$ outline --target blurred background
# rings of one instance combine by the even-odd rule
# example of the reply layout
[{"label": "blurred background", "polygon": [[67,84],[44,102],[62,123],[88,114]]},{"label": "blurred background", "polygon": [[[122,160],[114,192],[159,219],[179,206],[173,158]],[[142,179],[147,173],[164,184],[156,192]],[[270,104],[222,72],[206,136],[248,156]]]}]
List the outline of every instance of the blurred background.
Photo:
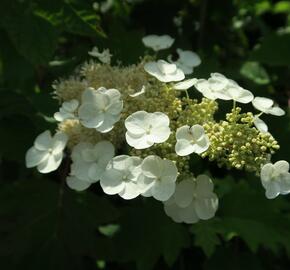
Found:
[{"label": "blurred background", "polygon": [[103,1],[83,0],[0,0],[0,269],[47,270],[136,269],[140,270],[163,269],[272,269],[289,269],[290,243],[290,202],[287,196],[266,200],[259,178],[245,173],[218,169],[215,165],[199,160],[193,165],[194,172],[208,172],[213,175],[220,203],[216,218],[189,226],[174,223],[165,215],[161,203],[151,200],[141,200],[125,201],[114,196],[105,196],[97,185],[85,192],[79,193],[68,190],[63,184],[61,171],[42,176],[34,170],[25,168],[24,159],[25,153],[39,133],[46,129],[54,129],[56,125],[52,117],[59,104],[52,97],[53,90],[51,86],[56,79],[69,77],[80,64],[89,59],[88,51],[94,46],[110,49],[116,64],[118,59],[123,65],[135,64],[146,51],[140,39],[146,34],[168,34],[176,39],[173,50],[179,48],[193,50],[201,56],[202,64],[194,70],[194,77],[207,78],[211,72],[220,72],[237,81],[256,95],[273,98],[287,113],[284,117],[264,116],[274,137],[280,142],[281,148],[272,160],[284,159],[290,161],[290,126],[289,115],[290,81],[290,1],[251,0],[235,1],[219,0],[108,0]]}]

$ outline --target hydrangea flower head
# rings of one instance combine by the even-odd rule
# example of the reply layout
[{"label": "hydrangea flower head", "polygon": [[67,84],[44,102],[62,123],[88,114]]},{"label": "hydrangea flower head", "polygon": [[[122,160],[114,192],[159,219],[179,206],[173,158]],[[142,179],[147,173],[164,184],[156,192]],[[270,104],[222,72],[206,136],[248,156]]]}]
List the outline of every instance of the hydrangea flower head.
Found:
[{"label": "hydrangea flower head", "polygon": [[63,133],[57,133],[52,137],[50,132],[48,130],[38,135],[34,142],[34,145],[27,151],[25,159],[26,159],[26,167],[28,168],[37,167],[37,170],[42,173],[47,173],[51,172],[55,170],[60,166],[63,156],[63,151],[65,147],[68,140],[68,136]]},{"label": "hydrangea flower head", "polygon": [[89,88],[83,92],[81,105],[78,111],[80,121],[85,127],[90,128],[94,128],[98,131],[102,133],[106,133],[113,129],[115,123],[120,119],[120,115],[123,108],[123,102],[121,99],[121,95],[119,91],[115,89],[108,89],[101,87],[96,90],[92,88]]},{"label": "hydrangea flower head", "polygon": [[159,81],[164,82],[168,82],[179,81],[184,80],[185,76],[182,70],[178,68],[175,64],[171,64],[163,60],[159,60],[156,62],[149,62],[144,65],[144,67],[145,71],[159,80]]},{"label": "hydrangea flower head", "polygon": [[143,111],[138,111],[129,116],[125,121],[125,126],[127,130],[126,135],[126,140],[129,145],[137,149],[143,149],[147,148],[151,146],[155,143],[160,143],[164,142],[168,139],[170,135],[170,131],[169,124],[170,120],[166,114],[159,112],[150,113]]},{"label": "hydrangea flower head", "polygon": [[158,51],[170,48],[172,45],[174,41],[174,39],[168,35],[160,35],[162,36],[154,35],[149,35],[142,38],[142,41],[145,46],[150,48],[154,50],[154,51]]}]

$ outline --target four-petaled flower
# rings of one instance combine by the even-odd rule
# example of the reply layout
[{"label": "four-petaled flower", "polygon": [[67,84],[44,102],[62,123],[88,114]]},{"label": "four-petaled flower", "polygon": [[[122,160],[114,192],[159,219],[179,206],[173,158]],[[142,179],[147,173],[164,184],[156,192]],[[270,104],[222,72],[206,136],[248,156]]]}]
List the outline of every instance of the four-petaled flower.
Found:
[{"label": "four-petaled flower", "polygon": [[178,171],[176,166],[171,160],[162,159],[158,156],[150,155],[145,158],[142,163],[141,166],[143,177],[141,176],[139,179],[138,184],[142,193],[142,195],[147,197],[152,196],[156,199],[160,201],[166,201],[171,197],[175,190],[176,180],[178,175]]},{"label": "four-petaled flower", "polygon": [[277,116],[281,116],[285,114],[285,111],[279,107],[278,106],[274,106],[274,101],[271,99],[263,97],[255,97],[252,102],[253,106],[258,110],[264,113],[273,115]]},{"label": "four-petaled flower", "polygon": [[105,193],[110,195],[117,194],[123,198],[128,200],[135,198],[140,195],[140,191],[139,187],[137,183],[138,179],[141,175],[141,169],[140,164],[141,166],[142,159],[138,157],[132,157],[125,155],[120,155],[122,156],[117,156],[112,159],[109,163],[106,169],[101,178],[100,183],[102,188]]},{"label": "four-petaled flower", "polygon": [[54,117],[56,120],[61,122],[67,119],[75,119],[77,118],[75,114],[76,111],[79,105],[79,104],[78,100],[74,99],[72,100],[63,102],[61,107],[60,108],[58,113],[57,111],[54,115]]},{"label": "four-petaled flower", "polygon": [[53,171],[57,169],[61,163],[63,156],[63,151],[65,147],[68,140],[68,136],[64,133],[59,132],[52,137],[50,132],[48,130],[38,135],[34,142],[34,146],[29,149],[26,154],[26,164],[27,168],[37,167],[37,170],[42,173],[48,173]]},{"label": "four-petaled flower", "polygon": [[175,149],[177,155],[182,156],[186,156],[192,154],[190,153],[195,153],[200,154],[207,150],[210,144],[210,142],[208,137],[205,132],[204,128],[200,125],[195,125],[191,127],[187,125],[186,125],[177,129],[176,134],[177,144],[176,142]]},{"label": "four-petaled flower", "polygon": [[109,141],[101,141],[94,145],[90,143],[80,143],[74,147],[71,155],[72,159],[71,171],[70,175],[67,179],[67,183],[69,187],[78,191],[86,189],[93,183],[99,181],[107,166],[109,162],[114,156],[115,152],[114,147]]},{"label": "four-petaled flower", "polygon": [[168,48],[171,47],[174,41],[174,39],[168,35],[160,35],[162,36],[154,35],[149,35],[142,38],[142,41],[145,46],[151,48],[155,51],[163,50]]},{"label": "four-petaled flower", "polygon": [[290,193],[290,181],[289,164],[287,161],[281,160],[273,164],[272,163],[268,163],[264,165],[261,169],[261,180],[262,184],[266,191],[265,195],[268,199],[272,199],[277,197],[280,194],[284,195]]},{"label": "four-petaled flower", "polygon": [[218,199],[216,195],[213,191],[213,184],[211,180],[208,176],[204,175],[199,175],[196,179],[190,178],[183,180],[177,184],[175,192],[173,196],[169,200],[164,203],[164,207],[166,214],[170,217],[176,222],[182,222],[190,224],[195,223],[199,221],[199,219],[206,220],[212,218],[217,210],[218,206]]},{"label": "four-petaled flower", "polygon": [[178,68],[180,68],[184,73],[184,74],[188,75],[193,73],[195,67],[199,66],[201,64],[201,60],[200,58],[195,52],[187,50],[183,50],[178,48],[177,51],[179,58],[175,61],[172,60],[172,56],[169,56],[169,61],[176,64]]},{"label": "four-petaled flower", "polygon": [[159,112],[150,113],[143,111],[138,111],[129,116],[125,121],[125,126],[127,130],[126,135],[126,140],[129,145],[137,149],[143,149],[147,148],[151,146],[155,143],[160,143],[164,142],[169,138],[170,134],[169,121],[170,121],[167,115],[163,113]]},{"label": "four-petaled flower", "polygon": [[145,71],[159,80],[159,81],[164,82],[168,82],[179,81],[184,80],[185,76],[182,70],[178,68],[175,64],[171,64],[163,60],[159,60],[156,62],[149,62],[144,65],[144,67]]},{"label": "four-petaled flower", "polygon": [[200,92],[207,98],[214,100],[216,99],[229,100],[233,100],[240,103],[248,103],[252,101],[254,97],[251,92],[241,87],[234,81],[227,78],[223,75],[219,73],[212,73],[210,78],[207,80],[203,79],[199,79],[195,84],[196,89]]},{"label": "four-petaled flower", "polygon": [[94,128],[98,131],[102,133],[106,133],[113,129],[114,125],[120,118],[123,107],[123,101],[120,99],[121,95],[119,91],[115,89],[108,89],[101,87],[97,90],[90,88],[85,90],[82,96],[82,103],[79,108],[78,113],[80,121],[85,127],[90,128]]}]

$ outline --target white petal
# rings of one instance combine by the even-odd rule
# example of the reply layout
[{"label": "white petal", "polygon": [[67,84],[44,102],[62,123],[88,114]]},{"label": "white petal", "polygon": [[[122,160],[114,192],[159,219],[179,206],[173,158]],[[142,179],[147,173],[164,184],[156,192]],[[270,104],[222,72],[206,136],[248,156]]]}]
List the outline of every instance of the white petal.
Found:
[{"label": "white petal", "polygon": [[190,131],[194,140],[197,141],[201,139],[203,136],[204,138],[205,132],[204,128],[200,125],[196,124],[198,125],[193,125],[190,129]]},{"label": "white petal", "polygon": [[139,187],[138,187],[137,183],[131,182],[126,182],[125,185],[124,189],[119,193],[119,197],[120,196],[124,199],[128,200],[133,199],[140,195]]},{"label": "white petal", "polygon": [[127,143],[131,146],[135,148],[136,149],[144,149],[148,148],[154,144],[154,142],[148,140],[147,135],[135,135],[127,131],[125,135]]},{"label": "white petal", "polygon": [[216,211],[218,207],[218,199],[217,197],[213,192],[210,196],[201,198],[197,198],[195,202],[195,208],[197,215],[200,219],[206,220],[211,218],[214,217]]},{"label": "white petal", "polygon": [[253,94],[250,91],[242,89],[241,87],[231,87],[227,89],[227,91],[229,95],[234,100],[241,103],[245,104],[251,102],[254,98]]},{"label": "white petal", "polygon": [[281,174],[280,180],[280,184],[279,182],[280,188],[280,193],[284,195],[290,193],[290,173],[287,172],[282,175]]},{"label": "white petal", "polygon": [[77,108],[79,104],[78,100],[74,99],[72,99],[72,100],[64,102],[62,105],[63,108],[68,112],[74,112]]},{"label": "white petal", "polygon": [[268,132],[268,127],[266,123],[261,119],[259,117],[255,116],[254,119],[254,124],[257,129],[261,132]]},{"label": "white petal", "polygon": [[57,132],[52,139],[52,145],[53,153],[55,153],[55,154],[63,151],[66,146],[66,145],[68,141],[68,137],[65,133],[61,132]]},{"label": "white petal", "polygon": [[129,96],[135,98],[133,97],[137,97],[145,93],[146,91],[146,87],[143,85],[140,91],[138,91],[133,94],[129,94]]},{"label": "white petal", "polygon": [[137,135],[143,135],[145,132],[144,125],[146,128],[147,124],[148,120],[147,121],[148,115],[148,113],[144,111],[137,111],[126,118],[125,122],[125,126],[128,131],[130,131],[130,133]]},{"label": "white petal", "polygon": [[262,185],[265,187],[263,188],[267,188],[267,187],[269,183],[272,179],[272,175],[273,175],[275,169],[273,165],[274,164],[268,163],[262,166],[264,167],[261,168],[261,172],[260,174]]},{"label": "white petal", "polygon": [[190,88],[195,85],[195,84],[197,81],[197,79],[195,78],[191,79],[189,79],[178,83],[173,86],[173,89],[180,90],[186,90]]},{"label": "white petal", "polygon": [[199,221],[199,217],[197,215],[195,208],[195,203],[193,200],[190,205],[184,208],[179,208],[179,215],[183,222],[189,224],[197,223]]},{"label": "white petal", "polygon": [[52,139],[51,134],[49,130],[46,130],[46,131],[38,135],[36,139],[35,140],[34,145],[36,149],[41,150],[47,150],[51,148],[52,146]]},{"label": "white petal", "polygon": [[184,208],[190,205],[193,199],[195,186],[193,179],[189,178],[184,180],[177,184],[175,192],[173,196],[176,204],[180,207]]},{"label": "white petal", "polygon": [[277,172],[282,173],[288,173],[289,169],[289,164],[288,162],[284,160],[279,160],[281,161],[277,161],[274,165],[274,168]]},{"label": "white petal", "polygon": [[185,156],[189,155],[194,152],[195,148],[195,145],[191,143],[191,142],[187,140],[181,139],[182,140],[178,140],[175,146],[175,150],[177,154],[177,155],[181,156]]},{"label": "white petal", "polygon": [[122,180],[123,175],[118,171],[114,169],[108,169],[110,170],[106,170],[101,177],[100,184],[102,188],[105,193],[110,195],[117,194],[123,190],[125,186],[125,184]]},{"label": "white petal", "polygon": [[161,177],[162,173],[162,160],[160,157],[151,155],[149,156],[147,156],[143,161],[141,165],[141,168],[144,175],[150,178],[156,178]]},{"label": "white petal", "polygon": [[187,125],[180,127],[176,130],[176,139],[178,140],[182,139],[190,141],[193,139],[192,134],[190,130],[190,127]]},{"label": "white petal", "polygon": [[104,119],[104,113],[102,113],[96,105],[91,103],[86,103],[81,105],[78,112],[80,120],[80,121],[85,127],[92,128],[96,128],[100,126],[103,123]]},{"label": "white petal", "polygon": [[48,156],[49,155],[47,151],[43,151],[37,150],[33,145],[27,152],[25,157],[26,165],[27,168],[31,168],[36,166],[45,160]]},{"label": "white petal", "polygon": [[175,186],[176,186],[174,182],[164,182],[156,181],[154,185],[152,186],[151,191],[153,197],[157,200],[162,201],[166,201],[173,195],[175,190]]},{"label": "white petal", "polygon": [[278,182],[272,182],[270,183],[269,183],[266,189],[266,191],[265,196],[269,199],[273,199],[277,197],[280,193],[280,187]]},{"label": "white petal", "polygon": [[258,110],[262,111],[263,112],[268,112],[266,111],[272,107],[274,103],[273,100],[269,99],[270,98],[260,97],[255,97],[252,102],[253,106]]},{"label": "white petal", "polygon": [[63,157],[63,153],[61,152],[55,155],[51,154],[43,161],[37,166],[38,171],[41,173],[48,173],[53,171],[57,169],[60,165]]},{"label": "white petal", "polygon": [[78,160],[78,161],[72,163],[71,168],[71,175],[73,175],[80,179],[81,180],[88,182],[92,182],[91,181],[89,178],[89,177],[88,173],[92,164],[93,163],[89,163],[82,160]]},{"label": "white petal", "polygon": [[203,153],[204,152],[208,149],[210,144],[209,139],[207,135],[204,135],[203,137],[194,144],[194,153],[199,154]]},{"label": "white petal", "polygon": [[149,113],[148,118],[148,120],[147,120],[150,125],[152,125],[153,128],[157,127],[161,127],[164,126],[168,127],[170,123],[170,119],[169,118],[165,113],[159,112],[155,112],[153,113]]},{"label": "white petal", "polygon": [[279,107],[277,106],[276,106],[272,107],[272,108],[268,110],[268,113],[276,116],[281,116],[285,115],[285,111]]},{"label": "white petal", "polygon": [[152,129],[149,136],[148,137],[148,141],[151,141],[155,143],[162,143],[166,141],[170,136],[171,132],[169,127],[165,126],[160,126],[162,127],[157,127]]},{"label": "white petal", "polygon": [[194,52],[193,51],[177,49],[177,52],[179,56],[178,62],[180,62],[189,67],[195,67],[201,64],[201,60],[199,56]]},{"label": "white petal", "polygon": [[110,131],[114,128],[114,125],[118,120],[119,122],[120,116],[116,116],[109,114],[104,114],[104,119],[101,125],[97,126],[96,129],[98,131],[102,133],[106,133]]},{"label": "white petal", "polygon": [[76,177],[72,176],[69,176],[66,178],[66,182],[69,187],[74,190],[78,191],[82,191],[87,189],[91,184],[92,183],[86,182],[81,180]]},{"label": "white petal", "polygon": [[210,178],[206,175],[199,175],[196,179],[196,193],[198,197],[205,197],[212,193],[213,189],[213,184]]},{"label": "white petal", "polygon": [[111,142],[107,141],[103,141],[99,142],[95,145],[94,150],[95,156],[99,159],[97,160],[101,160],[107,163],[114,157],[115,153],[114,145]]},{"label": "white petal", "polygon": [[172,46],[172,45],[175,40],[168,35],[156,36],[158,35],[149,35],[142,38],[142,41],[145,46],[151,48],[155,51],[166,49]]},{"label": "white petal", "polygon": [[178,175],[178,171],[176,166],[175,163],[170,160],[165,159],[161,161],[162,169],[162,177],[161,181],[166,181],[175,182]]},{"label": "white petal", "polygon": [[168,216],[174,220],[172,221],[178,222],[176,223],[180,223],[184,221],[183,220],[180,216],[180,208],[174,203],[170,203],[169,205],[166,201],[164,204],[164,210],[167,215]]},{"label": "white petal", "polygon": [[102,167],[95,163],[94,163],[89,167],[88,174],[89,178],[93,181],[90,182],[95,182],[99,181],[101,177],[105,170],[105,167]]}]

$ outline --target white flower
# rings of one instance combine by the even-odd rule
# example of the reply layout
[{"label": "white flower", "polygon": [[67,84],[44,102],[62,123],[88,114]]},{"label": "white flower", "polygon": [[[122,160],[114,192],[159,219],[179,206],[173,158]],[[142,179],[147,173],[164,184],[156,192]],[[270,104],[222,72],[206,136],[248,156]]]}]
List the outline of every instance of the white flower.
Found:
[{"label": "white flower", "polygon": [[169,121],[170,121],[167,115],[161,112],[150,113],[143,111],[138,111],[126,118],[125,122],[125,126],[127,130],[126,135],[126,140],[129,145],[137,149],[143,149],[147,148],[151,146],[155,143],[160,143],[164,142],[169,138],[170,134]]},{"label": "white flower", "polygon": [[146,91],[146,89],[144,85],[143,85],[140,91],[133,93],[135,94],[131,94],[128,96],[135,98],[133,97],[137,97],[145,93]]},{"label": "white flower", "polygon": [[164,209],[167,215],[172,218],[176,222],[182,222],[190,224],[195,223],[199,221],[199,219],[206,220],[214,217],[216,211],[218,207],[218,199],[216,195],[213,191],[213,184],[211,180],[208,176],[204,175],[199,175],[196,179],[190,178],[184,180],[177,184],[175,192],[173,196],[169,200],[164,203]]},{"label": "white flower", "polygon": [[42,173],[48,173],[53,171],[57,169],[62,161],[63,155],[63,151],[65,147],[68,140],[68,136],[64,133],[57,133],[52,137],[50,132],[48,130],[38,135],[34,142],[34,146],[29,149],[26,154],[26,167],[29,168],[37,166],[37,170]]},{"label": "white flower", "polygon": [[60,108],[58,113],[57,111],[54,115],[54,117],[56,120],[61,122],[67,119],[76,119],[75,111],[76,111],[79,105],[79,104],[78,100],[74,99],[73,100],[67,101],[62,103],[62,105]]},{"label": "white flower", "polygon": [[281,161],[277,161],[275,164],[269,163],[265,164],[261,169],[261,180],[262,184],[266,191],[266,196],[269,200],[270,199],[276,198],[279,194],[286,194],[290,193],[290,181],[289,164],[288,162],[284,160],[280,160]]},{"label": "white flower", "polygon": [[193,73],[194,67],[198,66],[201,64],[201,60],[199,56],[194,52],[193,51],[177,49],[177,54],[178,52],[179,57],[176,62],[172,61],[172,56],[169,57],[169,61],[175,63],[179,69],[180,68],[184,73],[184,74],[188,75]]},{"label": "white flower", "polygon": [[207,150],[210,144],[209,138],[208,137],[205,132],[203,127],[200,125],[195,125],[190,128],[187,124],[177,129],[176,134],[177,144],[176,142],[175,149],[177,155],[181,156],[185,156],[194,153],[200,154]]},{"label": "white flower", "polygon": [[109,162],[114,156],[115,152],[114,147],[109,141],[101,141],[94,145],[90,143],[86,143],[82,142],[75,146],[73,149],[71,157],[73,162],[72,162],[70,175],[67,179],[67,183],[70,188],[77,190],[83,190],[89,187],[93,183],[99,181],[107,166]]},{"label": "white flower", "polygon": [[160,201],[165,201],[169,199],[173,194],[175,190],[176,181],[178,173],[176,165],[172,161],[168,160],[164,160],[157,156],[150,155],[145,158],[142,163],[141,166],[143,177],[140,177],[138,183],[139,186],[142,191],[142,195],[145,195],[146,197],[151,196]]},{"label": "white flower", "polygon": [[156,62],[149,62],[144,65],[144,67],[145,71],[159,80],[159,81],[164,82],[180,81],[184,79],[186,77],[185,76],[182,70],[178,68],[175,64],[171,64],[163,60],[159,60]]},{"label": "white flower", "polygon": [[140,195],[140,191],[139,187],[137,183],[138,179],[141,175],[141,170],[140,166],[142,159],[138,157],[132,157],[124,155],[120,155],[122,156],[117,156],[112,159],[108,165],[104,173],[101,178],[100,183],[102,188],[105,193],[110,195],[117,194],[126,200],[135,198]]},{"label": "white flower", "polygon": [[252,101],[254,97],[251,92],[241,87],[234,81],[227,78],[223,75],[219,73],[212,73],[210,78],[207,80],[203,79],[199,79],[195,84],[196,89],[200,92],[207,98],[214,100],[216,99],[229,100],[233,100],[237,102],[244,103],[248,103]]},{"label": "white flower", "polygon": [[268,98],[262,97],[255,97],[253,101],[252,102],[253,106],[258,110],[264,113],[273,115],[277,116],[281,116],[285,114],[285,111],[281,109],[281,108],[277,106],[272,106],[274,105],[274,101]]},{"label": "white flower", "polygon": [[123,108],[123,101],[120,99],[121,95],[119,91],[115,89],[107,89],[101,86],[98,90],[92,89],[94,88],[89,88],[83,92],[82,97],[82,103],[78,111],[80,121],[85,127],[90,128],[94,128],[98,131],[102,133],[106,133],[113,129],[114,125],[120,118],[121,112]]},{"label": "white flower", "polygon": [[261,132],[265,133],[268,132],[268,127],[266,123],[256,115],[255,117],[254,115],[254,124],[257,129]]},{"label": "white flower", "polygon": [[198,80],[195,78],[191,79],[189,79],[175,84],[173,85],[173,89],[180,90],[187,90],[196,84]]},{"label": "white flower", "polygon": [[110,64],[112,55],[110,53],[109,49],[104,49],[102,53],[101,53],[97,47],[95,47],[91,50],[93,51],[88,52],[88,54],[99,59],[99,61],[100,61],[105,64]]},{"label": "white flower", "polygon": [[142,41],[145,46],[151,48],[155,51],[166,49],[172,46],[174,39],[168,35],[164,35],[160,36],[156,35],[149,35],[142,38]]}]

